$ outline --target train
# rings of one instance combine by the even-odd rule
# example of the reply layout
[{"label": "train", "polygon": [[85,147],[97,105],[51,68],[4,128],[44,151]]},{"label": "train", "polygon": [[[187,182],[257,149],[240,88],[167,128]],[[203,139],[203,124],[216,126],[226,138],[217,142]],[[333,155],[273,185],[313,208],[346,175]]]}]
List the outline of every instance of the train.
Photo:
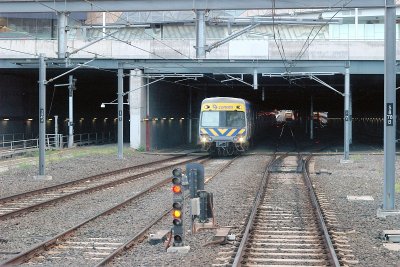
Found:
[{"label": "train", "polygon": [[240,98],[224,97],[213,97],[211,98],[207,98],[202,101],[199,122],[199,141],[201,144],[202,150],[207,152],[212,155],[225,156],[236,155],[247,151],[248,150],[254,136],[255,126],[255,112],[250,102]]}]

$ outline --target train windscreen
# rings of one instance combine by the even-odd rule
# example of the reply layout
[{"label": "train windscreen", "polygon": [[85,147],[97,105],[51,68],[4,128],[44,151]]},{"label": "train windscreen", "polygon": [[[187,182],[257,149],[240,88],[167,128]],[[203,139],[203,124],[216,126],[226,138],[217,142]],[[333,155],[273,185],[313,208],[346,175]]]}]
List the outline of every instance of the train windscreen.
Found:
[{"label": "train windscreen", "polygon": [[241,111],[205,111],[207,112],[202,112],[201,122],[201,126],[204,127],[245,127],[245,113]]}]

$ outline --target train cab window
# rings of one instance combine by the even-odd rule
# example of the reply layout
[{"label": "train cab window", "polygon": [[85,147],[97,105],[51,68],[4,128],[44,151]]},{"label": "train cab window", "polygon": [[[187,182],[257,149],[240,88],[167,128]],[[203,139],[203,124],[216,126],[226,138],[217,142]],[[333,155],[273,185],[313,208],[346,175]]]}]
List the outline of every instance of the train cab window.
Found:
[{"label": "train cab window", "polygon": [[209,111],[205,112],[202,112],[201,121],[201,126],[206,127],[215,127],[219,126],[220,116],[220,112],[214,111]]},{"label": "train cab window", "polygon": [[244,127],[245,125],[245,114],[244,112],[232,111],[226,113],[226,126],[229,127]]},{"label": "train cab window", "polygon": [[207,112],[202,112],[201,119],[201,126],[204,127],[245,127],[245,114],[244,112],[232,111],[205,111]]}]

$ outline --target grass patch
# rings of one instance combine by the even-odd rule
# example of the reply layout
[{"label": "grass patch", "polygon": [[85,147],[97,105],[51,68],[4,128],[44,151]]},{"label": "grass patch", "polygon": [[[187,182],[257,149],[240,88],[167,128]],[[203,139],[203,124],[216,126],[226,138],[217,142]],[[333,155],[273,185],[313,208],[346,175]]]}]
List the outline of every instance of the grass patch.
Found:
[{"label": "grass patch", "polygon": [[354,161],[358,161],[362,160],[362,155],[358,154],[354,155],[351,155],[350,159]]},{"label": "grass patch", "polygon": [[395,192],[398,193],[400,192],[400,183],[396,183],[395,186]]},{"label": "grass patch", "polygon": [[29,162],[23,162],[18,164],[18,168],[23,169],[27,169],[31,168],[33,164]]}]

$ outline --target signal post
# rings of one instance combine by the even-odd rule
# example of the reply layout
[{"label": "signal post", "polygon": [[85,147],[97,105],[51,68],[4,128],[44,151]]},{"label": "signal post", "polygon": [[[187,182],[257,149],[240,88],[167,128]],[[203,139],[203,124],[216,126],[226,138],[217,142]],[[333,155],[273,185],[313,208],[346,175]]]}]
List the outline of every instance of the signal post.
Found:
[{"label": "signal post", "polygon": [[173,170],[172,186],[173,198],[172,210],[173,222],[173,227],[171,232],[172,244],[167,250],[167,252],[188,253],[190,249],[190,246],[185,246],[184,237],[185,233],[184,226],[184,207],[183,178],[182,171],[179,167]]}]

